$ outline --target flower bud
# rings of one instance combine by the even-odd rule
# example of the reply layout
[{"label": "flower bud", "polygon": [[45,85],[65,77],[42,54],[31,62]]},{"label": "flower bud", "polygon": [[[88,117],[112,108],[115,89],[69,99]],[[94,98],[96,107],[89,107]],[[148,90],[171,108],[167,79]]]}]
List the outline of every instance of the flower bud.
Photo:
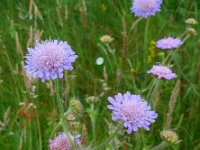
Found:
[{"label": "flower bud", "polygon": [[89,104],[94,104],[98,102],[99,100],[99,98],[94,96],[91,96],[86,98],[86,102]]},{"label": "flower bud", "polygon": [[74,115],[70,113],[71,114],[67,114],[66,117],[66,119],[69,121],[74,121],[76,119]]},{"label": "flower bud", "polygon": [[185,20],[185,23],[189,25],[193,25],[197,24],[197,21],[193,18],[189,18]]},{"label": "flower bud", "polygon": [[161,138],[165,141],[171,144],[177,144],[181,142],[179,139],[179,138],[176,132],[170,129],[165,129],[167,130],[163,130],[160,134],[161,134]]},{"label": "flower bud", "polygon": [[189,34],[196,35],[197,33],[195,29],[193,28],[188,28],[187,31]]},{"label": "flower bud", "polygon": [[70,108],[72,111],[74,113],[78,115],[78,114],[82,114],[83,112],[83,107],[81,102],[76,98],[71,98],[70,101]]},{"label": "flower bud", "polygon": [[113,39],[111,36],[107,35],[103,35],[100,39],[101,42],[106,43],[110,43],[114,40]]}]

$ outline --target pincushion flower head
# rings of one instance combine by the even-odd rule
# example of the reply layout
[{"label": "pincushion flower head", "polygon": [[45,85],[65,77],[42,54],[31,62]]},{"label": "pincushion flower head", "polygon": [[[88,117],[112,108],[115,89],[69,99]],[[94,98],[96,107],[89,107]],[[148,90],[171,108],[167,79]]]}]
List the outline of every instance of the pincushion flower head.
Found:
[{"label": "pincushion flower head", "polygon": [[150,73],[155,76],[159,78],[160,79],[165,79],[170,80],[177,77],[178,76],[174,73],[172,71],[169,67],[160,65],[153,65],[153,67],[148,71],[146,72],[149,73]]},{"label": "pincushion flower head", "polygon": [[49,40],[51,41],[43,41],[39,43],[36,43],[35,47],[33,48],[28,48],[29,53],[26,56],[26,63],[25,68],[27,72],[36,78],[41,78],[43,82],[47,80],[59,78],[63,78],[63,71],[66,70],[73,70],[72,63],[76,60],[77,56],[75,53],[68,44],[67,42],[63,41],[53,40]]},{"label": "pincushion flower head", "polygon": [[[72,145],[71,145],[69,140],[65,133],[60,133],[62,134],[59,134],[56,138],[52,140],[51,138],[49,141],[49,149],[52,150],[72,150]],[[79,145],[80,143],[80,135],[78,135],[75,139],[70,133],[69,135],[71,139],[73,143],[74,141],[74,143]]]},{"label": "pincushion flower head", "polygon": [[124,125],[127,129],[128,134],[130,134],[134,131],[136,131],[140,128],[143,128],[148,131],[151,129],[149,127],[151,123],[155,122],[155,118],[157,118],[158,114],[154,112],[156,111],[152,111],[150,106],[148,105],[146,101],[142,99],[140,95],[134,95],[129,92],[128,92],[123,95],[120,93],[119,93],[113,97],[108,97],[108,101],[112,104],[108,105],[108,109],[112,110],[112,120],[116,121],[121,120],[123,121]]},{"label": "pincushion flower head", "polygon": [[133,0],[133,3],[131,8],[131,12],[135,14],[135,16],[147,18],[149,16],[154,16],[156,12],[160,11],[160,7],[162,3],[162,0]]},{"label": "pincushion flower head", "polygon": [[178,48],[183,44],[183,41],[179,40],[181,39],[170,37],[166,37],[168,38],[164,38],[157,41],[156,46],[156,47],[161,49],[168,50]]}]

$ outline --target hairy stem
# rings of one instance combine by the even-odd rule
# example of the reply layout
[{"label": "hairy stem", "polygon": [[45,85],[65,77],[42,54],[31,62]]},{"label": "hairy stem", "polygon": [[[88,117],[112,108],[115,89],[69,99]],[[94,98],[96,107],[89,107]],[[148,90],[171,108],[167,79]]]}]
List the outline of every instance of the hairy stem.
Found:
[{"label": "hairy stem", "polygon": [[114,138],[121,129],[122,129],[123,125],[122,123],[120,124],[119,124],[117,128],[113,134],[101,144],[97,146],[94,148],[92,149],[94,150],[101,149]]},{"label": "hairy stem", "polygon": [[156,146],[151,149],[152,150],[163,150],[164,148],[168,147],[168,144],[167,143],[163,141],[163,142]]},{"label": "hairy stem", "polygon": [[60,80],[56,80],[56,84],[55,82],[56,88],[56,97],[58,104],[60,112],[60,123],[63,128],[64,132],[69,140],[71,145],[72,145],[73,149],[75,149],[75,145],[73,140],[71,138],[68,131],[67,130],[66,126],[66,122],[64,114],[64,109],[61,97],[60,96],[59,81]]},{"label": "hairy stem", "polygon": [[146,22],[145,28],[144,39],[144,48],[143,46],[144,54],[144,59],[143,57],[144,61],[144,68],[146,73],[147,71],[147,48],[148,34],[149,25],[150,19],[148,18]]}]

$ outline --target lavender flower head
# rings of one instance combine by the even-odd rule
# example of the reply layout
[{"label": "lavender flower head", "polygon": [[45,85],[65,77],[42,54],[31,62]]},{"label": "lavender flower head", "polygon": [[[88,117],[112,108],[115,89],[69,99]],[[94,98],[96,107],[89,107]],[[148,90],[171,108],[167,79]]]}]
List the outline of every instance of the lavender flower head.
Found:
[{"label": "lavender flower head", "polygon": [[68,44],[67,42],[55,40],[51,40],[53,41],[44,41],[40,43],[36,43],[35,47],[33,48],[28,48],[29,53],[26,56],[26,63],[25,68],[28,73],[32,75],[36,78],[41,78],[43,82],[47,80],[59,78],[63,78],[63,71],[66,70],[73,70],[72,63],[76,60],[77,56],[75,53]]},{"label": "lavender flower head", "polygon": [[131,12],[135,14],[135,16],[142,17],[148,18],[146,17],[150,16],[154,16],[156,12],[160,11],[160,7],[162,3],[162,0],[134,0],[133,3],[132,7],[131,8]]},{"label": "lavender flower head", "polygon": [[[65,133],[60,133],[62,134],[59,134],[56,138],[52,140],[51,138],[49,141],[49,149],[52,150],[72,150],[72,145],[71,145],[69,140],[68,139],[68,138]],[[80,143],[80,135],[79,135],[75,138],[70,134],[69,134],[72,141],[79,145]]]},{"label": "lavender flower head", "polygon": [[173,73],[171,69],[165,66],[159,65],[153,65],[153,67],[148,71],[146,72],[149,73],[150,73],[155,76],[159,78],[160,80],[161,78],[164,79],[171,80],[172,79],[177,77],[178,76],[174,73]]},{"label": "lavender flower head", "polygon": [[181,39],[170,37],[166,37],[168,38],[164,38],[162,39],[157,41],[156,46],[158,48],[166,50],[166,49],[170,50],[168,49],[174,49],[180,47],[183,43],[183,41],[179,40]]},{"label": "lavender flower head", "polygon": [[150,106],[148,105],[146,101],[142,99],[140,95],[134,95],[129,92],[128,92],[123,95],[120,93],[119,93],[113,97],[108,97],[108,101],[112,104],[108,105],[108,109],[112,110],[112,120],[117,121],[117,120],[121,120],[124,122],[124,126],[129,129],[127,129],[128,134],[130,134],[134,131],[136,131],[140,128],[143,128],[148,131],[150,130],[149,125],[154,122],[155,122],[155,118],[157,118],[158,114],[154,112],[156,111],[152,111]]}]

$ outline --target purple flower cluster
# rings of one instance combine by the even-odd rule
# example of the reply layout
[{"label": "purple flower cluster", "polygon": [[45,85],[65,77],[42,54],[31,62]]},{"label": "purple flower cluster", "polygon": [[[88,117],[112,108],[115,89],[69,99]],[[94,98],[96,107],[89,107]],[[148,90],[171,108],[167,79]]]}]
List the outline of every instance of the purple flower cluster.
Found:
[{"label": "purple flower cluster", "polygon": [[25,68],[28,73],[32,75],[36,78],[41,78],[43,82],[47,80],[59,78],[63,78],[63,71],[66,70],[73,70],[72,63],[76,60],[77,56],[75,53],[68,44],[69,43],[62,41],[55,40],[51,41],[44,41],[40,43],[37,43],[34,48],[28,48],[29,54],[26,55],[26,64]]},{"label": "purple flower cluster", "polygon": [[183,41],[179,40],[181,39],[170,37],[166,37],[168,38],[164,38],[157,41],[156,46],[158,48],[166,50],[173,49],[180,47],[183,43]]},{"label": "purple flower cluster", "polygon": [[174,73],[173,73],[171,69],[165,66],[159,65],[153,65],[153,67],[146,73],[150,73],[155,76],[159,78],[160,80],[161,78],[164,79],[171,80],[172,79],[177,77],[178,76]]},{"label": "purple flower cluster", "polygon": [[[49,149],[52,150],[72,150],[72,145],[71,145],[69,140],[68,139],[68,138],[65,133],[60,133],[62,134],[59,134],[56,138],[52,140],[51,138],[49,141]],[[69,134],[71,139],[74,143],[79,145],[80,143],[80,135],[79,135],[75,138],[70,134]]]},{"label": "purple flower cluster", "polygon": [[140,95],[134,95],[129,92],[128,92],[123,95],[120,93],[119,93],[113,97],[108,97],[108,101],[112,104],[108,105],[108,109],[112,110],[112,118],[115,122],[117,120],[121,120],[124,122],[124,126],[129,129],[127,129],[128,134],[130,134],[134,131],[136,131],[140,128],[144,128],[146,130],[150,130],[149,125],[154,122],[155,122],[155,118],[157,118],[158,114],[154,112],[156,111],[151,111],[151,107],[148,105],[146,101],[142,99]]},{"label": "purple flower cluster", "polygon": [[134,0],[133,3],[132,7],[131,8],[132,13],[136,14],[134,15],[139,17],[143,17],[147,18],[149,16],[154,16],[156,12],[160,11],[160,7],[162,3],[162,0]]}]

